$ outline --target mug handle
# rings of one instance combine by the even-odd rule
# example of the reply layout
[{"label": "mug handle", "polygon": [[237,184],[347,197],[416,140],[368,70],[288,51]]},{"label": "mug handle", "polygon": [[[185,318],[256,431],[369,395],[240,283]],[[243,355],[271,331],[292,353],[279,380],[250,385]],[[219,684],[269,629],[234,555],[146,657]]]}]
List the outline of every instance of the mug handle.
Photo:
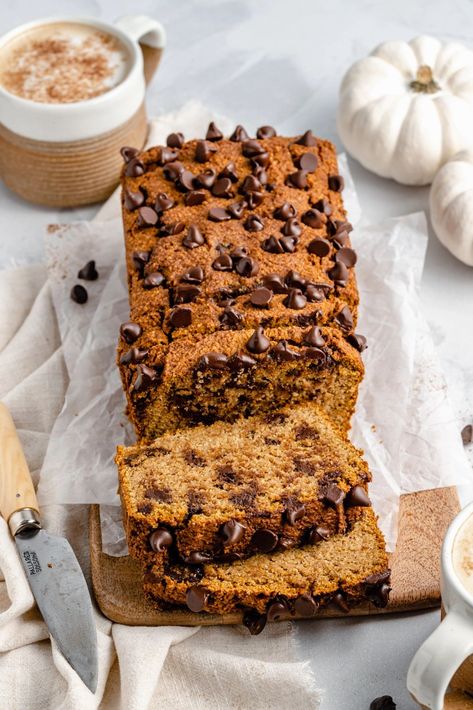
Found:
[{"label": "mug handle", "polygon": [[407,676],[407,685],[408,689],[418,703],[432,710],[443,710],[445,693],[454,674],[465,659],[473,653],[473,628],[469,619],[460,613],[458,609],[452,608],[438,627],[421,646],[415,655],[410,665]]},{"label": "mug handle", "polygon": [[152,78],[158,66],[164,49],[166,45],[166,32],[162,24],[154,19],[144,15],[131,15],[122,17],[114,23],[116,26],[140,44],[143,56],[145,82],[147,86]]}]

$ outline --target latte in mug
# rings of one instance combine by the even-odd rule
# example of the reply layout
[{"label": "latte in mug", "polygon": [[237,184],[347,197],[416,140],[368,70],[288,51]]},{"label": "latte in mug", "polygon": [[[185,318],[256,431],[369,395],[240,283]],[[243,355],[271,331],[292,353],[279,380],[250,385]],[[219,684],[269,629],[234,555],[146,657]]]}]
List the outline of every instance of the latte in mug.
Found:
[{"label": "latte in mug", "polygon": [[127,47],[115,36],[90,25],[63,21],[44,24],[25,31],[14,38],[0,49],[0,86],[5,90],[19,97],[41,103],[70,103],[88,100],[105,93],[122,82],[129,72],[131,61]]},{"label": "latte in mug", "polygon": [[454,570],[459,579],[467,591],[473,596],[473,516],[470,516],[463,524],[458,531],[455,538],[452,551],[452,559]]}]

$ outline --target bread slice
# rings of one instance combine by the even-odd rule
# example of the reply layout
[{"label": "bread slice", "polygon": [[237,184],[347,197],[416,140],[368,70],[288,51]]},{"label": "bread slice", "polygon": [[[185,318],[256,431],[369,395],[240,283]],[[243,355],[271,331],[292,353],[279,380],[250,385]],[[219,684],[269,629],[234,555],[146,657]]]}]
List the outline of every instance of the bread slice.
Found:
[{"label": "bread slice", "polygon": [[144,574],[144,589],[147,596],[161,608],[171,605],[185,605],[194,612],[222,613],[239,610],[245,611],[245,622],[253,633],[259,633],[266,620],[276,620],[280,615],[313,616],[322,608],[332,603],[346,613],[353,606],[367,600],[379,608],[387,605],[390,588],[388,563],[383,537],[377,526],[376,517],[371,508],[355,507],[348,512],[349,531],[345,534],[338,534],[318,544],[267,554],[259,554],[244,560],[221,564],[207,563],[197,566],[172,563],[166,555],[160,555]]},{"label": "bread slice", "polygon": [[300,405],[276,412],[240,420],[232,424],[220,422],[162,436],[147,446],[119,447],[116,458],[130,554],[136,558],[148,561],[158,552],[171,547],[173,556],[192,562],[240,559],[256,553],[314,543],[346,530],[346,510],[355,505],[369,505],[366,489],[371,474],[359,451],[337,430],[324,414],[311,405]]}]

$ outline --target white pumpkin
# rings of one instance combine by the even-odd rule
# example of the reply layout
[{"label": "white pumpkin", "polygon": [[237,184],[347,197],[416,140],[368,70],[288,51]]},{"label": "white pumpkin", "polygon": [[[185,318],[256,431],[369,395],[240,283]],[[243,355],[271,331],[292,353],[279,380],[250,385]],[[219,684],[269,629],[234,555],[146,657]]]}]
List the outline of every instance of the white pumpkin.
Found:
[{"label": "white pumpkin", "polygon": [[432,225],[437,236],[444,246],[456,257],[469,266],[473,266],[473,148],[461,152],[445,164],[439,171],[435,177],[430,190],[430,209]]},{"label": "white pumpkin", "polygon": [[379,175],[410,185],[423,185],[431,183],[438,169],[459,151],[473,145],[473,52],[456,42],[443,43],[434,37],[422,36],[408,42],[400,41],[388,41],[376,48],[371,55],[355,63],[346,74],[341,85],[337,120],[339,134],[348,151],[364,166]]}]

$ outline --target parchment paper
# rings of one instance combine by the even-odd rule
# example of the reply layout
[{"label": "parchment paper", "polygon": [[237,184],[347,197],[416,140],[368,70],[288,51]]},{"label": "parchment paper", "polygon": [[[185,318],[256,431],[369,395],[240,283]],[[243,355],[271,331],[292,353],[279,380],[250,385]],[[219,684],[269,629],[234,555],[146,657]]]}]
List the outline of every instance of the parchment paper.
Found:
[{"label": "parchment paper", "polygon": [[[447,397],[446,386],[419,301],[419,287],[427,241],[425,216],[420,213],[370,226],[359,224],[352,235],[358,255],[357,274],[361,297],[360,319],[357,330],[368,337],[368,348],[363,354],[366,370],[353,423],[352,440],[364,450],[374,477],[370,494],[390,550],[394,549],[397,532],[397,517],[400,493],[470,482],[471,473]],[[38,492],[40,503],[100,503],[105,552],[118,555],[126,554],[117,487],[117,475],[113,460],[116,444],[133,442],[134,434],[123,413],[125,403],[115,362],[115,351],[120,323],[128,319],[128,311],[122,230],[116,195],[102,216],[117,215],[112,219],[51,227],[45,237],[52,291],[70,380],[65,405],[54,426],[40,477]],[[187,137],[202,134],[212,115],[194,103],[181,112],[153,123],[151,142],[162,142],[170,130],[183,130]],[[70,289],[77,281],[77,272],[88,259],[96,259],[100,280],[86,283],[90,298],[85,305],[78,305],[69,298]],[[356,225],[360,216],[359,204],[345,158],[341,155],[340,168],[346,179],[344,197],[351,221]],[[228,132],[231,125],[219,116],[219,125]]]}]

